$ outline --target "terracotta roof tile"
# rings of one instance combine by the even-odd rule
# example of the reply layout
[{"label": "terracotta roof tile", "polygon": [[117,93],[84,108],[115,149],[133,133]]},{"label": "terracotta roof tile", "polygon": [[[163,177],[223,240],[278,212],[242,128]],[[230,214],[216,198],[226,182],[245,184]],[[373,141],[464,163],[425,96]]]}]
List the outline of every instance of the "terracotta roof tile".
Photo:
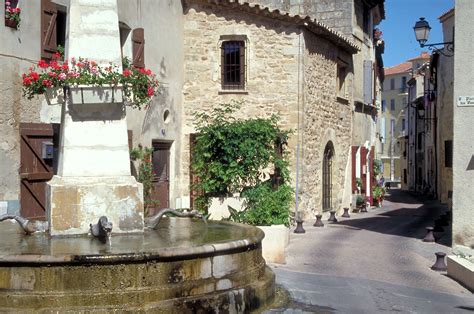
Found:
[{"label": "terracotta roof tile", "polygon": [[[360,51],[360,47],[351,40],[342,34],[330,28],[324,24],[314,19],[307,15],[293,15],[287,12],[281,11],[277,9],[271,9],[263,5],[251,3],[247,1],[231,0],[204,0],[204,2],[226,7],[233,9],[237,9],[251,13],[269,17],[283,21],[305,26],[307,29],[316,34],[326,38],[341,47],[353,53]],[[188,0],[187,1],[192,2],[192,0]]]},{"label": "terracotta roof tile", "polygon": [[423,51],[420,55],[414,58],[407,60],[410,61],[414,61],[422,59],[430,59],[430,53],[425,51]]},{"label": "terracotta roof tile", "polygon": [[386,76],[389,75],[397,74],[401,73],[405,73],[410,71],[412,67],[412,63],[410,62],[405,62],[400,64],[387,68],[386,67],[384,71]]}]

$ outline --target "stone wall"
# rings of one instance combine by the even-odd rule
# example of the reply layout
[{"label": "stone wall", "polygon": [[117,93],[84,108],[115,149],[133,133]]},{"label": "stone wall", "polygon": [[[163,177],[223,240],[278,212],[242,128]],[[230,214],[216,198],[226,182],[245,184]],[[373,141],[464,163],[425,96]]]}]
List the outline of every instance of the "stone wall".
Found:
[{"label": "stone wall", "polygon": [[[302,177],[302,185],[301,204],[307,215],[313,211],[322,212],[322,184],[323,154],[327,144],[330,140],[334,146],[334,154],[332,168],[332,205],[334,210],[340,210],[349,205],[350,187],[348,192],[344,190],[346,177],[350,175],[350,171],[346,171],[349,164],[349,156],[351,144],[351,127],[352,111],[350,94],[346,100],[338,99],[336,91],[336,73],[338,52],[332,44],[324,40],[317,38],[314,34],[306,33],[305,38],[306,46],[304,66],[304,97],[305,101],[304,108],[304,151]],[[350,72],[346,78],[347,89],[351,90],[352,75]],[[351,56],[342,54],[338,56],[344,60],[350,60]]]},{"label": "stone wall", "polygon": [[[336,60],[338,56],[348,61],[352,69],[351,56],[340,53],[338,48],[326,40],[308,32],[302,33],[292,25],[260,16],[220,7],[193,3],[187,7],[185,13],[184,49],[185,53],[184,115],[183,162],[181,170],[183,179],[189,174],[189,133],[195,132],[193,112],[197,110],[209,110],[218,104],[228,102],[233,99],[246,101],[239,117],[268,117],[272,114],[279,114],[281,128],[294,130],[289,142],[292,184],[296,186],[296,157],[299,142],[300,152],[299,179],[300,185],[300,209],[308,219],[312,210],[321,211],[321,179],[324,148],[329,141],[333,142],[336,154],[333,166],[333,190],[334,208],[342,208],[344,183],[349,165],[348,160],[351,137],[351,92],[352,76],[350,72],[347,78],[348,99],[338,102],[336,96]],[[247,83],[245,93],[229,93],[221,91],[220,74],[220,38],[224,35],[244,35],[247,39]]]},{"label": "stone wall", "polygon": [[[189,134],[194,132],[194,112],[201,110],[207,111],[221,103],[227,103],[233,100],[241,100],[246,102],[238,116],[243,117],[269,117],[276,113],[280,118],[280,125],[283,129],[296,131],[298,127],[298,74],[299,30],[292,25],[260,16],[222,7],[194,3],[188,5],[185,11],[184,42],[184,66],[185,74],[183,112],[183,149],[181,170],[183,194],[189,191]],[[246,36],[246,52],[247,74],[246,88],[244,92],[230,92],[221,90],[220,62],[221,58],[220,41],[222,35],[237,35]],[[295,182],[295,160],[296,136],[291,136],[289,143],[291,154],[291,170],[294,186]]]},{"label": "stone wall", "polygon": [[[28,101],[22,97],[22,83],[21,74],[38,61],[40,57],[40,36],[39,23],[40,1],[36,1],[27,4],[29,9],[21,12],[21,24],[18,30],[3,25],[4,17],[4,10],[0,10],[0,20],[2,24],[0,28],[0,40],[1,44],[0,53],[0,128],[1,132],[0,145],[0,215],[8,211],[14,213],[18,212],[19,206],[20,181],[18,174],[20,163],[20,141],[19,128],[21,122],[41,122],[41,97]],[[18,7],[22,7],[21,0]],[[39,12],[36,15],[30,12]],[[43,117],[45,121],[49,117]]]}]

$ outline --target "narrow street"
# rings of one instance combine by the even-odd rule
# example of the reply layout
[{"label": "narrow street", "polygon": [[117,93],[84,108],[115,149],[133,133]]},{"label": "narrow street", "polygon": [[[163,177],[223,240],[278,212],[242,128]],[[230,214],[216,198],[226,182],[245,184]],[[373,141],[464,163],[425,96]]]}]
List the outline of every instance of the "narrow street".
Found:
[{"label": "narrow street", "polygon": [[474,311],[474,297],[470,292],[458,283],[446,276],[446,272],[435,272],[429,268],[435,263],[435,252],[450,253],[450,227],[444,227],[444,232],[436,233],[437,243],[426,243],[422,241],[426,233],[425,226],[434,226],[434,220],[447,211],[447,207],[433,201],[415,197],[404,191],[393,189],[389,192],[382,208],[369,209],[369,213],[351,213],[351,218],[339,218],[337,223],[327,223],[327,216],[323,216],[324,228],[313,227],[314,220],[305,223],[306,234],[291,234],[291,239],[287,251],[287,263],[283,265],[271,265],[277,276],[277,283],[289,291],[292,302],[286,310],[276,309],[270,312],[301,313],[370,313],[391,312],[414,313],[458,313]]}]

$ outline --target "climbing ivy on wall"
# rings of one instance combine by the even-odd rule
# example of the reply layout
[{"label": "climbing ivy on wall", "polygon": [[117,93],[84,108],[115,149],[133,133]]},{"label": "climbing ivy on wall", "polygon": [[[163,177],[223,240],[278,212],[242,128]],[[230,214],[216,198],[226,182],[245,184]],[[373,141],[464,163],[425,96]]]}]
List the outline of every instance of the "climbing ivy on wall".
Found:
[{"label": "climbing ivy on wall", "polygon": [[[244,211],[234,216],[234,220],[246,223],[265,225],[277,223],[289,224],[289,209],[294,195],[288,184],[289,178],[289,170],[288,155],[285,149],[289,132],[281,130],[278,126],[278,119],[275,115],[270,118],[258,118],[238,119],[235,114],[243,104],[235,101],[226,104],[222,104],[210,111],[203,111],[195,114],[198,133],[192,154],[192,171],[199,179],[192,187],[198,196],[195,201],[195,206],[202,211],[206,211],[211,197],[223,197],[230,196],[236,193],[247,199]],[[265,170],[272,167],[274,171],[269,180],[263,180]]]}]

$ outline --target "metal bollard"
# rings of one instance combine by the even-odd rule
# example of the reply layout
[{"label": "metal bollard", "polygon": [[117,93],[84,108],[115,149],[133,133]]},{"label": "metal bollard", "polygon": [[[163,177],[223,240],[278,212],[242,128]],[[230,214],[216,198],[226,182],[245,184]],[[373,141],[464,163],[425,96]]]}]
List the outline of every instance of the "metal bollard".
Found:
[{"label": "metal bollard", "polygon": [[350,218],[349,209],[350,208],[343,208],[344,212],[341,216],[342,217],[346,218]]},{"label": "metal bollard", "polygon": [[423,239],[423,242],[435,242],[435,240],[433,232],[434,228],[432,227],[426,227],[427,233]]},{"label": "metal bollard", "polygon": [[303,227],[303,221],[297,221],[297,226],[294,231],[294,233],[301,234],[301,233],[305,233],[305,229]]},{"label": "metal bollard", "polygon": [[318,215],[316,215],[316,222],[312,225],[315,227],[323,227],[324,225],[324,223],[322,221],[322,215],[320,214]]},{"label": "metal bollard", "polygon": [[431,268],[432,270],[439,271],[445,271],[447,270],[447,266],[444,259],[446,255],[445,253],[441,252],[437,252],[435,253],[436,257],[436,261],[435,263]]},{"label": "metal bollard", "polygon": [[338,221],[335,215],[336,213],[336,211],[332,210],[330,212],[330,216],[328,220],[329,222],[333,222],[334,223]]}]

